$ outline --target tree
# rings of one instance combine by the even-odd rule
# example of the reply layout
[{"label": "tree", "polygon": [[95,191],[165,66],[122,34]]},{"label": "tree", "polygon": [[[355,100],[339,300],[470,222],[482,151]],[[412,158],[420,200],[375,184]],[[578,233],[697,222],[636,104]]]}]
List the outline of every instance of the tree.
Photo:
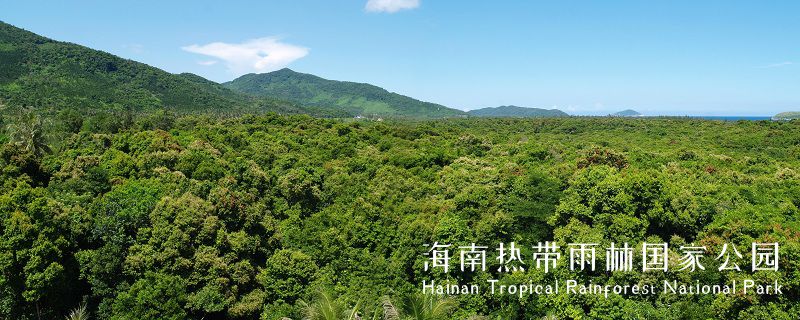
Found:
[{"label": "tree", "polygon": [[47,138],[45,132],[46,121],[32,110],[32,108],[25,108],[20,113],[16,119],[7,125],[7,129],[9,133],[12,143],[37,156],[40,157],[47,153],[51,153],[51,149],[47,143]]},{"label": "tree", "polygon": [[67,320],[88,320],[89,318],[89,312],[85,303],[80,305],[71,311],[70,312],[65,318]]},{"label": "tree", "polygon": [[324,289],[319,289],[316,297],[314,301],[310,303],[299,301],[302,308],[303,320],[353,320],[360,319],[358,312],[359,307],[358,303],[355,307],[348,309],[346,305],[337,300],[331,293]]},{"label": "tree", "polygon": [[267,260],[266,267],[262,270],[258,276],[258,280],[264,287],[269,298],[276,300],[283,300],[289,302],[293,302],[302,295],[305,289],[309,284],[317,271],[317,267],[312,258],[301,251],[297,251],[288,249],[284,249],[278,251]]},{"label": "tree", "polygon": [[454,299],[449,297],[443,298],[437,295],[417,293],[406,296],[401,307],[403,319],[414,320],[437,320],[446,319],[450,314],[458,305]]},{"label": "tree", "polygon": [[137,281],[126,291],[121,292],[116,298],[113,304],[113,314],[110,318],[115,320],[140,319],[169,319],[173,320],[186,319],[187,315],[183,308],[186,301],[186,282],[182,277],[158,273],[148,273],[144,278]]}]

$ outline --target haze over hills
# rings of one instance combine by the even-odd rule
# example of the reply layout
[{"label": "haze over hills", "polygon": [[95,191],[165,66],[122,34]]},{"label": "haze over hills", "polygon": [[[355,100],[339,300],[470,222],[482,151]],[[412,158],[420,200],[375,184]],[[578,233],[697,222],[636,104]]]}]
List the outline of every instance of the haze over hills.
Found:
[{"label": "haze over hills", "polygon": [[611,114],[610,116],[625,117],[632,117],[641,116],[642,114],[637,111],[631,109],[628,109],[621,111]]},{"label": "haze over hills", "polygon": [[329,80],[314,75],[296,72],[286,68],[274,72],[259,74],[248,74],[223,84],[228,88],[251,95],[273,97],[307,105],[325,108],[338,108],[355,115],[368,116],[392,116],[426,118],[439,118],[459,116],[466,116],[465,112],[433,103],[420,101],[406,96],[391,92],[379,87],[369,84],[344,81]]},{"label": "haze over hills", "polygon": [[795,120],[800,119],[800,111],[793,111],[789,112],[782,112],[777,114],[772,117],[773,120]]},{"label": "haze over hills", "polygon": [[570,115],[558,109],[552,109],[532,108],[509,105],[510,106],[490,107],[472,110],[468,111],[468,114],[472,116],[483,117],[565,117]]}]

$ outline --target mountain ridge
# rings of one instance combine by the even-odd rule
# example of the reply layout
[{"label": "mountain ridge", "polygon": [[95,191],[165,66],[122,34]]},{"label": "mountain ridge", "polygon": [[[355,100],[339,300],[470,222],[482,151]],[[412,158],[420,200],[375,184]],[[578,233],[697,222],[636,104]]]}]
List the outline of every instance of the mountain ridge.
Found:
[{"label": "mountain ridge", "polygon": [[381,116],[400,117],[439,118],[466,116],[465,112],[434,103],[421,101],[371,84],[347,81],[331,80],[311,74],[297,72],[288,68],[284,68],[273,72],[257,74],[251,73],[239,77],[222,85],[233,90],[255,96],[271,96],[297,103],[325,108],[340,108],[349,113],[359,116]]},{"label": "mountain ridge", "polygon": [[308,108],[296,104],[267,97],[256,98],[236,92],[217,83],[191,73],[174,74],[146,64],[73,43],[54,40],[0,21],[0,102],[10,105],[52,110],[57,112],[66,109],[93,110],[115,110],[142,111],[164,109],[185,112],[203,112],[232,113],[253,112],[304,113],[321,116],[347,116],[344,113],[316,108]]},{"label": "mountain ridge", "polygon": [[642,116],[642,114],[632,109],[626,109],[621,111],[610,114],[610,116],[623,117],[633,117]]},{"label": "mountain ridge", "polygon": [[793,120],[800,119],[800,111],[789,111],[785,112],[781,112],[777,114],[772,117],[773,120]]},{"label": "mountain ridge", "polygon": [[548,109],[538,108],[522,107],[511,105],[506,106],[490,107],[476,109],[468,111],[468,114],[472,116],[483,117],[558,117],[566,117],[570,115],[558,109]]}]

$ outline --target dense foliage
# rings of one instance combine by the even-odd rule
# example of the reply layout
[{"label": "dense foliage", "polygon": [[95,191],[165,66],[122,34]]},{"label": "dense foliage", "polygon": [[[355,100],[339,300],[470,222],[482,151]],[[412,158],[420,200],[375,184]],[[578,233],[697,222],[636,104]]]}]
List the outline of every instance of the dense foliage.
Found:
[{"label": "dense foliage", "polygon": [[[221,119],[204,116],[175,117],[163,113],[121,124],[110,131],[101,126],[78,125],[73,134],[62,120],[45,121],[25,112],[2,121],[20,127],[49,126],[51,152],[27,148],[26,135],[0,134],[0,319],[55,319],[88,312],[98,319],[263,319],[352,317],[355,306],[363,317],[374,311],[411,315],[416,319],[462,319],[476,315],[517,319],[543,318],[652,319],[797,319],[800,315],[800,172],[800,122],[721,122],[694,120],[597,118],[523,119],[457,119],[422,122],[361,122],[272,115]],[[696,242],[715,248],[728,241],[746,249],[753,240],[781,242],[780,271],[718,273],[713,260],[707,262],[708,271],[647,274],[639,272],[572,272],[562,268],[549,275],[538,269],[508,274],[491,271],[449,275],[455,281],[475,281],[492,277],[519,282],[571,277],[600,283],[649,282],[672,279],[720,282],[743,276],[782,281],[784,295],[610,296],[530,296],[522,299],[485,294],[441,300],[419,296],[421,281],[435,276],[423,270],[425,244],[435,241],[457,244],[511,242],[530,244],[547,240],[566,242],[669,242],[672,247]]]},{"label": "dense foliage", "polygon": [[441,105],[417,100],[413,98],[390,92],[382,88],[368,84],[324,79],[313,75],[296,72],[286,68],[277,71],[261,74],[247,74],[224,84],[228,88],[251,95],[277,98],[295,102],[303,105],[314,106],[343,110],[351,114],[366,117],[386,117],[439,118],[459,116],[466,116],[464,112],[446,107]]}]

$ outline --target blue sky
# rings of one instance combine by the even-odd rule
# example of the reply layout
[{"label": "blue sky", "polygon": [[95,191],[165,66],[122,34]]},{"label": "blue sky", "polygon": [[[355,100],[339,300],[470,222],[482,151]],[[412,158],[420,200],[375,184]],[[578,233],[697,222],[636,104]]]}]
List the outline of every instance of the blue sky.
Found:
[{"label": "blue sky", "polygon": [[401,94],[461,109],[506,105],[558,108],[573,114],[606,114],[630,107],[648,115],[770,115],[785,110],[800,110],[800,1],[679,1],[507,1],[384,0],[168,1],[20,1],[0,0],[0,20],[55,39],[73,42],[153,65],[171,72],[192,72],[222,83],[247,72],[267,72],[283,66],[332,79],[372,83]]}]

